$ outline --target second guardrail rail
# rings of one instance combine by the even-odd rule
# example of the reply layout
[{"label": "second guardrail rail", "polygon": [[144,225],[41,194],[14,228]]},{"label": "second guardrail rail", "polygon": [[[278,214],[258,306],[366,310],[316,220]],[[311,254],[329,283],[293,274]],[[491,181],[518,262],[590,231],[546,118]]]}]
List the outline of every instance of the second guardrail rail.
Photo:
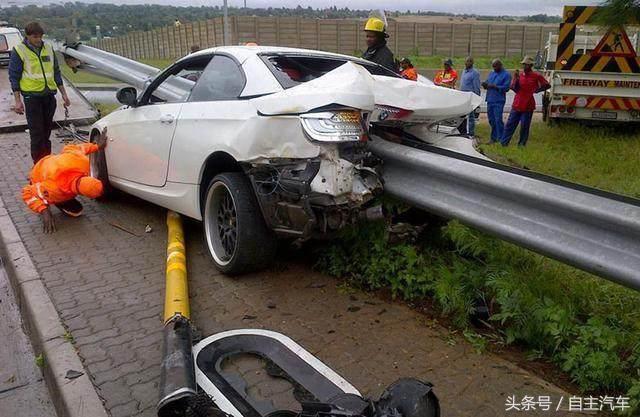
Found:
[{"label": "second guardrail rail", "polygon": [[504,167],[492,162],[423,144],[419,149],[374,137],[369,148],[384,160],[383,177],[385,185],[385,192],[412,205],[445,217],[458,219],[462,222],[506,240],[634,289],[640,290],[640,201],[521,170]]}]

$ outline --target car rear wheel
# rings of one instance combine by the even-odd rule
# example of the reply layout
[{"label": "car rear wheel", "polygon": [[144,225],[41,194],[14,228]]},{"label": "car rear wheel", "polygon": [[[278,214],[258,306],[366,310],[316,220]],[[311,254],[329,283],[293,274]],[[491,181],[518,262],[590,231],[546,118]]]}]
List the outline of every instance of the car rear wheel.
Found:
[{"label": "car rear wheel", "polygon": [[[103,194],[101,198],[107,197],[111,194],[113,190],[111,186],[109,181],[107,165],[106,161],[105,150],[103,149],[89,155],[90,161],[90,176],[97,179],[101,181],[103,185]],[[93,142],[97,139],[98,133],[91,136],[91,142]]]},{"label": "car rear wheel", "polygon": [[245,273],[261,269],[269,265],[274,258],[276,246],[275,234],[266,226],[251,186],[246,177],[241,173],[222,173],[213,178],[208,187],[205,199],[205,205],[203,223],[205,240],[211,256],[217,268],[224,273],[234,275]]}]

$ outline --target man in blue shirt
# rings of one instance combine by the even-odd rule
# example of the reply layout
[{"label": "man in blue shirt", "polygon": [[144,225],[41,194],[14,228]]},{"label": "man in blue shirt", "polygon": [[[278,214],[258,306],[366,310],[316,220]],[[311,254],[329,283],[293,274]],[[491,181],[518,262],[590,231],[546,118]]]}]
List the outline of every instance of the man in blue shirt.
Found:
[{"label": "man in blue shirt", "polygon": [[492,66],[494,71],[490,73],[486,81],[481,84],[487,91],[486,95],[487,107],[487,115],[491,129],[491,136],[490,143],[495,143],[501,140],[504,129],[503,114],[506,98],[506,92],[509,90],[511,82],[511,76],[508,71],[504,70],[502,62],[498,59],[493,59]]},{"label": "man in blue shirt", "polygon": [[[474,61],[472,57],[467,57],[465,61],[465,68],[461,76],[461,91],[473,92],[478,95],[481,95],[480,86],[481,88],[480,76],[479,72],[473,67]],[[475,122],[476,116],[474,111],[470,113],[464,122],[460,126],[459,128],[461,135],[466,133],[471,136],[475,136]]]}]

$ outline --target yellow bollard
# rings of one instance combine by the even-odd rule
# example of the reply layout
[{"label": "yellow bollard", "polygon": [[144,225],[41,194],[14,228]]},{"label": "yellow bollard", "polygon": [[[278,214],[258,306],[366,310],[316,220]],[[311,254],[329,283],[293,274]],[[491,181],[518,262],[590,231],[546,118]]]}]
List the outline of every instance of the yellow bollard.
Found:
[{"label": "yellow bollard", "polygon": [[157,406],[158,417],[172,417],[183,414],[190,406],[192,397],[196,395],[196,383],[192,352],[192,343],[186,261],[186,254],[182,224],[180,215],[168,210],[167,217],[168,236],[166,266],[166,286],[164,314],[163,347],[160,382],[160,399]]},{"label": "yellow bollard", "polygon": [[180,215],[169,210],[167,216],[168,236],[166,270],[166,288],[164,314],[164,320],[165,324],[175,316],[179,315],[190,320],[189,297],[187,279],[186,256],[182,224]]}]

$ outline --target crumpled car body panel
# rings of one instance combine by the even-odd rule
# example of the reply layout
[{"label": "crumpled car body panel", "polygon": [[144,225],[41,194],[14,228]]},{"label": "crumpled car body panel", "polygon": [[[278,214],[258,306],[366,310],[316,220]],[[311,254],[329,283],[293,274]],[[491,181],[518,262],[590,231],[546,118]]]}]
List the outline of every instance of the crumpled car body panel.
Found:
[{"label": "crumpled car body panel", "polygon": [[308,238],[314,232],[336,230],[358,218],[358,212],[367,209],[374,197],[383,191],[377,170],[381,162],[367,150],[365,143],[322,142],[310,135],[300,116],[307,113],[334,112],[351,109],[362,116],[362,128],[366,132],[367,122],[378,123],[376,116],[380,106],[405,109],[412,114],[401,122],[409,126],[434,123],[438,121],[467,114],[480,104],[480,98],[474,95],[392,77],[373,76],[363,66],[349,61],[319,77],[287,89],[281,88],[264,62],[246,48],[232,47],[200,51],[195,56],[223,52],[228,55],[236,54],[239,65],[246,63],[245,77],[253,77],[237,100],[147,104],[134,108],[123,108],[96,122],[94,132],[107,127],[112,141],[105,151],[110,180],[114,187],[196,219],[201,219],[201,197],[204,172],[210,157],[224,154],[237,163],[252,182],[267,224],[279,233]]}]

